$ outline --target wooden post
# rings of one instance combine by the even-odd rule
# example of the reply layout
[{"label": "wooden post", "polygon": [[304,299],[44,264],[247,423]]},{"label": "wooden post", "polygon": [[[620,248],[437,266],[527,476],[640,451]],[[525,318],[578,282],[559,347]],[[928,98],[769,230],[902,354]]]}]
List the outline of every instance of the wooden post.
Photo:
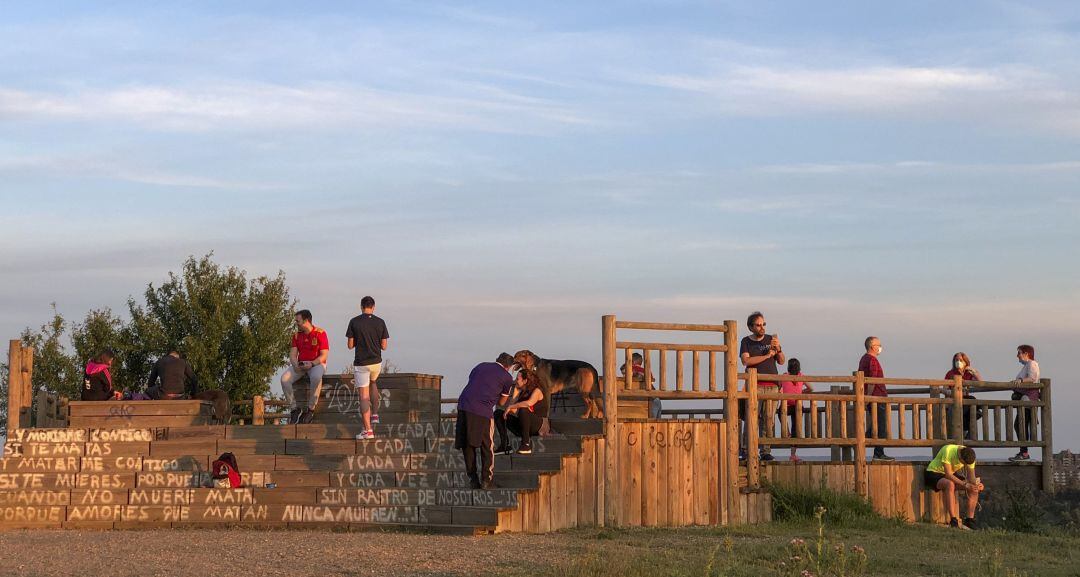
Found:
[{"label": "wooden post", "polygon": [[750,368],[748,372],[747,389],[749,396],[747,402],[747,414],[745,427],[747,439],[747,470],[748,488],[757,490],[760,486],[759,435],[758,421],[759,417],[757,372],[756,368]]},{"label": "wooden post", "polygon": [[1050,493],[1054,492],[1053,471],[1052,414],[1051,391],[1051,379],[1041,379],[1040,382],[1045,385],[1041,392],[1040,397],[1043,404],[1041,426],[1042,464],[1042,487],[1044,491]]},{"label": "wooden post", "polygon": [[[841,438],[845,435],[841,428],[840,409],[840,403],[836,402],[827,403],[827,409],[830,413],[829,419],[831,426],[828,431],[829,435],[834,438]],[[836,462],[843,461],[843,454],[840,445],[830,445],[830,460]],[[829,392],[834,395],[842,394],[840,385],[832,385]]]},{"label": "wooden post", "polygon": [[50,401],[48,392],[43,389],[36,394],[37,409],[36,407],[35,427],[40,428],[52,427],[50,410]]},{"label": "wooden post", "polygon": [[[618,502],[620,490],[618,475],[618,456],[619,440],[617,436],[618,410],[616,368],[616,317],[612,315],[603,315],[602,323],[604,423],[605,448],[604,453],[604,493],[603,497],[604,509],[602,518],[605,526],[618,526]],[[627,373],[633,372],[627,367]]]},{"label": "wooden post", "polygon": [[9,354],[8,365],[9,371],[8,394],[7,438],[13,437],[13,431],[19,428],[19,412],[22,405],[22,398],[23,388],[21,379],[23,375],[21,368],[22,363],[21,344],[20,340],[11,340],[9,344]]},{"label": "wooden post", "polygon": [[21,380],[23,389],[21,396],[23,405],[19,408],[19,423],[22,428],[30,428],[32,425],[32,406],[33,396],[32,387],[34,349],[31,347],[21,347],[21,354],[22,362],[21,366],[22,376]]},{"label": "wooden post", "polygon": [[963,398],[963,377],[957,374],[954,378],[952,395],[953,399],[952,421],[950,434],[955,443],[960,444],[964,444],[963,429],[963,419],[964,415]]},{"label": "wooden post", "polygon": [[856,399],[854,413],[856,443],[854,460],[855,470],[856,488],[859,494],[864,497],[868,496],[868,472],[866,458],[866,412],[865,389],[865,379],[863,371],[857,371],[855,375],[854,391]]},{"label": "wooden post", "polygon": [[738,378],[737,358],[738,352],[738,326],[735,320],[725,320],[725,324],[724,384],[726,396],[725,401],[725,423],[727,434],[727,446],[724,452],[726,474],[718,476],[727,480],[726,494],[729,523],[733,525],[738,514],[741,494],[738,487],[739,467],[738,453],[739,449],[739,412],[737,400]]},{"label": "wooden post", "polygon": [[260,395],[255,395],[252,400],[252,425],[263,425],[265,422],[265,404],[264,397]]}]

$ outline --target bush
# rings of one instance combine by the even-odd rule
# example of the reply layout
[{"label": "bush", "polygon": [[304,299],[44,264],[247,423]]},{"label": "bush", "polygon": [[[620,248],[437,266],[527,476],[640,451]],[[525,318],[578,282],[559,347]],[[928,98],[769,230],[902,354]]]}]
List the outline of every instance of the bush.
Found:
[{"label": "bush", "polygon": [[768,487],[772,495],[772,507],[773,519],[777,521],[801,521],[816,520],[818,507],[825,507],[824,521],[835,528],[858,522],[882,520],[868,501],[857,495],[838,493],[823,487],[817,489],[775,484]]}]

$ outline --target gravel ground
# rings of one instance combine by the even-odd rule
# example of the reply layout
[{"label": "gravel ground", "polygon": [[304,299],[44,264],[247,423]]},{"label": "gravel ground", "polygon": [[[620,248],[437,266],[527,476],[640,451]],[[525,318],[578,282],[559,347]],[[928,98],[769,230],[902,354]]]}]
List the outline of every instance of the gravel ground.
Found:
[{"label": "gravel ground", "polygon": [[[504,535],[464,537],[382,532],[341,533],[297,530],[261,531],[226,529],[218,530],[60,531],[24,531],[0,533],[0,575],[53,577],[98,575],[111,577],[200,575],[213,576],[373,576],[388,577],[406,575],[437,576],[476,575],[479,570],[501,572],[513,567],[547,565],[554,557],[551,553],[558,547],[557,536]],[[508,561],[510,550],[517,559]]]}]

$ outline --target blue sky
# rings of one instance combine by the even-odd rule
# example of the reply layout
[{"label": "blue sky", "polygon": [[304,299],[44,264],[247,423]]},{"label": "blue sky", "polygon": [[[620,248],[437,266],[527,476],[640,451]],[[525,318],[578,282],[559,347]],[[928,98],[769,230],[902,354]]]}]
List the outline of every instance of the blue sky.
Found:
[{"label": "blue sky", "polygon": [[[294,294],[332,334],[341,334],[361,295],[375,294],[393,336],[392,361],[404,370],[444,374],[452,391],[472,364],[502,351],[529,347],[544,355],[599,360],[599,316],[606,313],[649,320],[720,321],[760,308],[810,373],[852,371],[867,333],[883,337],[889,375],[938,377],[956,350],[966,350],[989,379],[1015,375],[1014,346],[1034,343],[1045,374],[1057,378],[1058,412],[1077,402],[1065,359],[1080,346],[1077,251],[1080,239],[1080,11],[1072,3],[661,2],[591,3],[186,3],[170,7],[120,2],[7,5],[0,29],[0,267],[0,333],[12,335],[47,318],[52,300],[73,319],[91,307],[122,304],[191,255],[215,251],[219,260],[259,274],[285,270]],[[1080,443],[1080,424],[1057,419],[1058,445]],[[346,366],[343,342],[335,342],[331,363]]]}]

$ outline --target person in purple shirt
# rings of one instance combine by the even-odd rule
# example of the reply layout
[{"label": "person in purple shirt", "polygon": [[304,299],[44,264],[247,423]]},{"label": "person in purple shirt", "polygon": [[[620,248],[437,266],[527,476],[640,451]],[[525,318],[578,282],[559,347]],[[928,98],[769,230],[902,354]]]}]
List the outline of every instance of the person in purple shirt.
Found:
[{"label": "person in purple shirt", "polygon": [[[514,364],[513,357],[506,353],[501,353],[496,362],[479,363],[471,372],[468,383],[458,398],[455,438],[455,448],[463,451],[467,471],[472,488],[490,489],[493,485],[494,465],[494,429],[493,412],[496,405],[504,405],[508,402],[515,383],[511,373]],[[482,470],[478,474],[476,460],[476,449],[480,449]]]}]

